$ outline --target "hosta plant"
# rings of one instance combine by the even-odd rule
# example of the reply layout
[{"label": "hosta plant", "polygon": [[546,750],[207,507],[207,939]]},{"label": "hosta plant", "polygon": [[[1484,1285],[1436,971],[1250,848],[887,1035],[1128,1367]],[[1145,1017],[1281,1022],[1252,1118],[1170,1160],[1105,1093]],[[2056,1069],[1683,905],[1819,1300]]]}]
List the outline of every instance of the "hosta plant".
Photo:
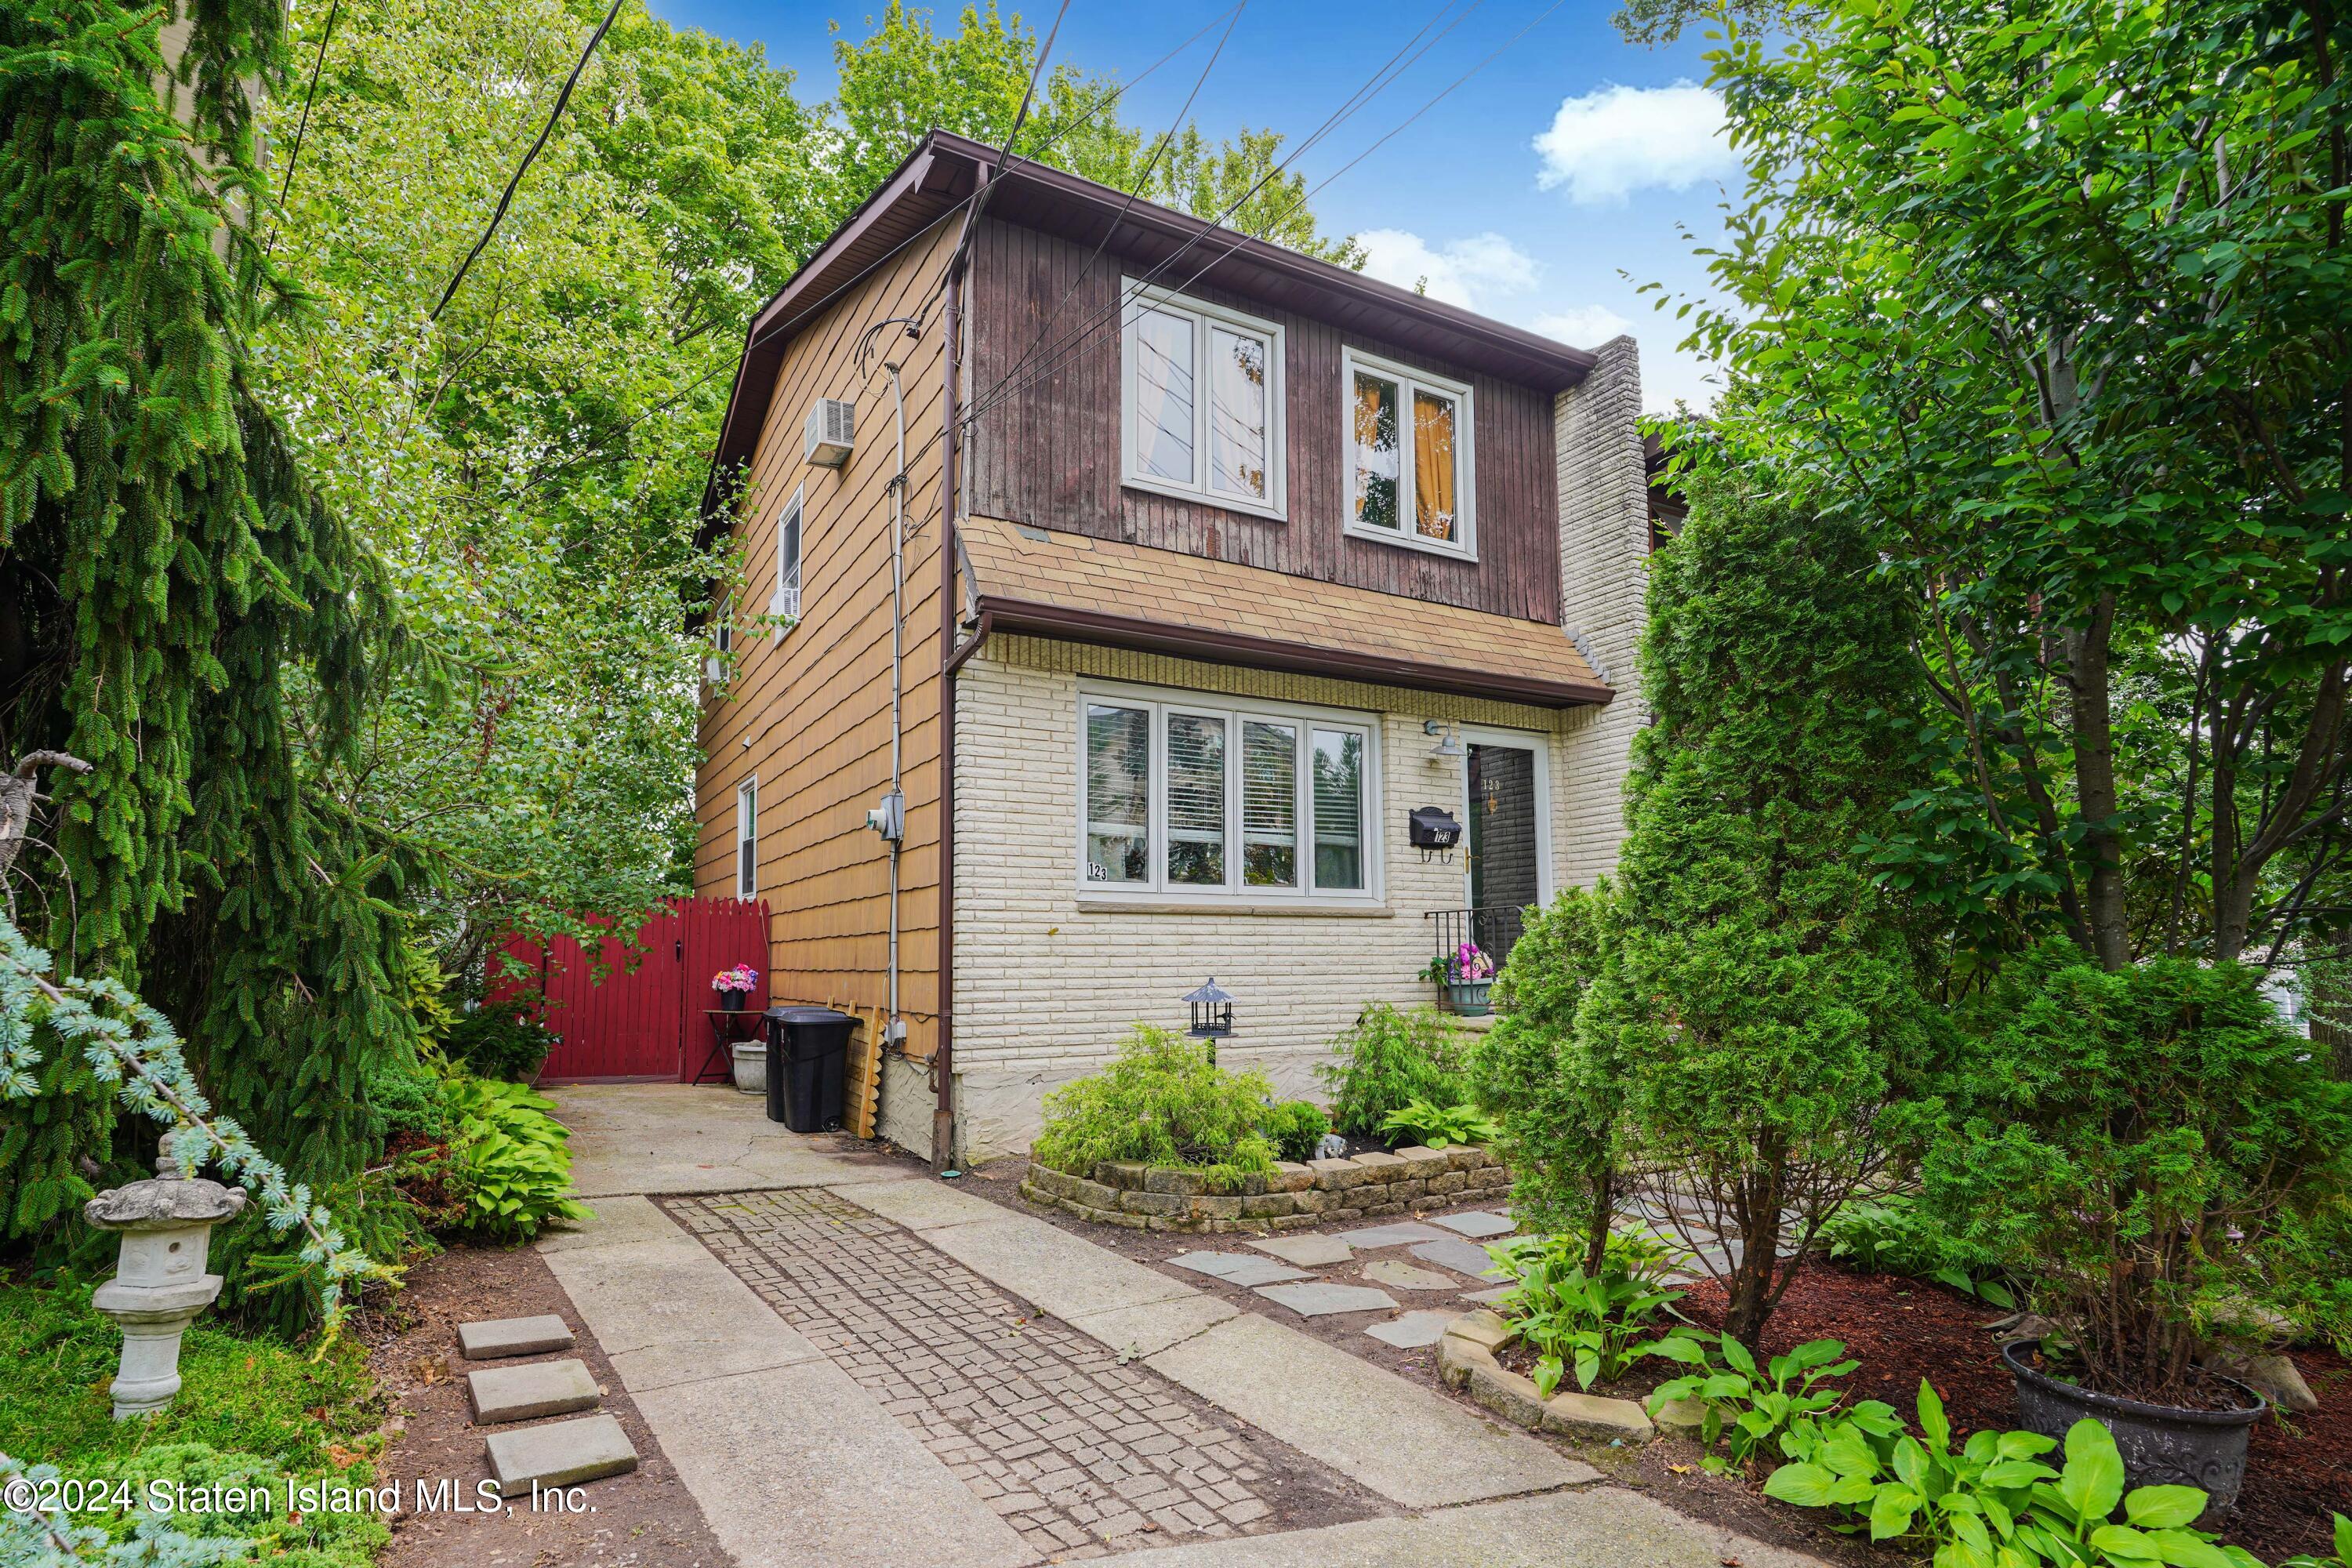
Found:
[{"label": "hosta plant", "polygon": [[501,1236],[529,1237],[551,1221],[588,1217],[590,1211],[572,1200],[568,1131],[549,1114],[554,1104],[523,1085],[457,1073],[451,1076],[445,1093],[459,1125],[451,1142],[450,1179],[465,1196],[464,1226]]},{"label": "hosta plant", "polygon": [[1541,1396],[1549,1400],[1571,1369],[1580,1389],[1615,1381],[1641,1353],[1640,1341],[1650,1331],[1650,1321],[1683,1293],[1660,1287],[1645,1273],[1607,1267],[1596,1274],[1584,1269],[1580,1238],[1554,1237],[1500,1243],[1487,1249],[1514,1276],[1516,1283],[1496,1307],[1538,1356],[1531,1376]]},{"label": "hosta plant", "polygon": [[[1671,1402],[1696,1398],[1705,1406],[1701,1432],[1706,1468],[1717,1473],[1746,1466],[1756,1457],[1769,1452],[1780,1435],[1834,1408],[1843,1393],[1835,1384],[1860,1364],[1853,1359],[1840,1361],[1845,1346],[1836,1340],[1810,1341],[1760,1365],[1745,1345],[1727,1332],[1709,1337],[1685,1327],[1646,1347],[1643,1351],[1696,1369],[1656,1387],[1649,1398],[1649,1413],[1654,1417]],[[1727,1440],[1727,1455],[1716,1452],[1718,1440]]]},{"label": "hosta plant", "polygon": [[1471,1102],[1439,1105],[1418,1098],[1387,1115],[1379,1126],[1381,1136],[1392,1145],[1420,1144],[1432,1149],[1444,1149],[1453,1145],[1490,1142],[1501,1134],[1499,1125]]}]

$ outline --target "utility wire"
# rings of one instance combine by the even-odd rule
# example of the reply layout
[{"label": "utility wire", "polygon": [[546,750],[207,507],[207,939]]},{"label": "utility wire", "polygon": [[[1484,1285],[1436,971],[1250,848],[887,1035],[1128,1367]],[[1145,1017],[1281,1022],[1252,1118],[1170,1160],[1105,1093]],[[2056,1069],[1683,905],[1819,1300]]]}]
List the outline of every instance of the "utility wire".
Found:
[{"label": "utility wire", "polygon": [[[1404,131],[1518,42],[1559,8],[1563,0],[1554,0],[1513,35],[1346,163],[1300,195],[1273,219],[1276,224]],[[1018,387],[1009,385],[1019,366],[964,416],[965,427],[994,408],[1006,395],[1057,371],[1089,344],[1077,342],[1024,379]],[[1245,242],[1247,237],[1238,235],[1171,291],[1181,292]],[[1106,312],[1081,331],[1087,337],[1097,335],[1106,318],[1124,317],[1124,301],[1115,312]]]},{"label": "utility wire", "polygon": [[[288,196],[302,147],[309,120],[322,70],[323,63],[339,16],[341,0],[333,0],[323,29],[294,137],[291,142],[287,166],[277,205],[282,210]],[[274,220],[268,241],[265,247],[265,257],[272,251],[282,223]]]},{"label": "utility wire", "polygon": [[615,0],[592,35],[562,89],[543,125],[505,187],[489,223],[457,270],[429,318],[436,322],[504,218],[520,181],[550,137],[594,50],[615,20],[625,0]]},{"label": "utility wire", "polygon": [[[1456,2],[1446,0],[1417,33],[1410,38],[1287,156],[1279,161],[1219,215],[1208,220],[1175,251],[1149,269],[1106,310],[1097,313],[1050,347],[1045,373],[1059,367],[1097,331],[1105,320],[1120,318],[1134,299],[1303,156],[1393,82],[1477,8],[1484,0],[1475,0],[1416,52],[1414,47]],[[1028,365],[1034,354],[1027,353],[976,402],[964,417],[966,426],[995,405]],[[1304,195],[1275,217],[1277,222],[1303,205]]]}]

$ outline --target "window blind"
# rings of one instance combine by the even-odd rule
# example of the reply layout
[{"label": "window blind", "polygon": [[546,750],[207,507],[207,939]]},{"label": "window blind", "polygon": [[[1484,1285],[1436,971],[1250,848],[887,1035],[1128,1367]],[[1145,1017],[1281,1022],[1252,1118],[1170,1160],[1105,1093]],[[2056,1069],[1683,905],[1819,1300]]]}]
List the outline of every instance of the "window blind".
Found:
[{"label": "window blind", "polygon": [[1243,728],[1243,838],[1244,881],[1251,886],[1290,887],[1297,886],[1297,771],[1298,732],[1294,727],[1245,720]]},{"label": "window blind", "polygon": [[1360,889],[1365,888],[1361,826],[1363,736],[1358,732],[1318,730],[1313,733],[1312,782],[1315,886],[1319,889]]},{"label": "window blind", "polygon": [[1224,848],[1226,814],[1225,721],[1218,717],[1171,713],[1167,719],[1168,753],[1168,875],[1170,881],[1199,886],[1223,886],[1225,880]]},{"label": "window blind", "polygon": [[1150,712],[1143,709],[1092,703],[1087,714],[1087,879],[1101,883],[1138,883],[1149,880]]}]

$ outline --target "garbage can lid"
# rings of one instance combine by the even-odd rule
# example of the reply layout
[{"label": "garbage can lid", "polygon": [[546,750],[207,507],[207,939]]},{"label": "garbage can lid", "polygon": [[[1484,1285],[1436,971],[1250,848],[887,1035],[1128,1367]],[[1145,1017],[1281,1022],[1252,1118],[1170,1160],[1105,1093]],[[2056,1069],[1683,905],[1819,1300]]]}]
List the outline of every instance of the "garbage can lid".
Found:
[{"label": "garbage can lid", "polygon": [[788,1005],[769,1008],[766,1016],[782,1022],[798,1024],[845,1023],[855,1021],[851,1016],[828,1007],[806,1005]]}]

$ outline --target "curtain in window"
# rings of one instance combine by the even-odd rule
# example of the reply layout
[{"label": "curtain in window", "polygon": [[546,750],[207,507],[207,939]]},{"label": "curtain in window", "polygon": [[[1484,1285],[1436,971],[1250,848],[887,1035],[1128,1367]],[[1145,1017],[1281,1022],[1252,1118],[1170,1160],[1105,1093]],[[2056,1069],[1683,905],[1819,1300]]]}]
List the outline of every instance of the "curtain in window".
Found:
[{"label": "curtain in window", "polygon": [[1191,484],[1194,482],[1194,332],[1191,320],[1148,309],[1138,315],[1133,330],[1136,411],[1135,444],[1138,470],[1145,474]]},{"label": "curtain in window", "polygon": [[1361,525],[1396,531],[1401,526],[1399,504],[1401,468],[1396,383],[1360,371],[1355,375],[1352,421],[1355,447],[1355,486],[1353,504],[1356,521]]},{"label": "curtain in window", "polygon": [[1262,500],[1266,499],[1268,430],[1266,393],[1267,347],[1264,340],[1213,325],[1210,328],[1209,442],[1211,489]]},{"label": "curtain in window", "polygon": [[1247,720],[1243,724],[1243,824],[1244,880],[1248,886],[1286,888],[1297,886],[1297,731],[1293,727]]},{"label": "curtain in window", "polygon": [[1146,710],[1090,703],[1087,717],[1087,880],[1106,883],[1140,883],[1149,880],[1150,714]]},{"label": "curtain in window", "polygon": [[1171,713],[1167,719],[1168,748],[1168,879],[1171,883],[1222,888],[1225,881],[1225,721],[1221,718]]},{"label": "curtain in window", "polygon": [[1414,395],[1414,490],[1416,531],[1423,537],[1449,542],[1457,541],[1456,518],[1455,405],[1454,401],[1416,389]]},{"label": "curtain in window", "polygon": [[1363,737],[1357,732],[1317,730],[1313,735],[1312,784],[1315,885],[1318,890],[1360,889],[1365,887],[1362,846]]}]

